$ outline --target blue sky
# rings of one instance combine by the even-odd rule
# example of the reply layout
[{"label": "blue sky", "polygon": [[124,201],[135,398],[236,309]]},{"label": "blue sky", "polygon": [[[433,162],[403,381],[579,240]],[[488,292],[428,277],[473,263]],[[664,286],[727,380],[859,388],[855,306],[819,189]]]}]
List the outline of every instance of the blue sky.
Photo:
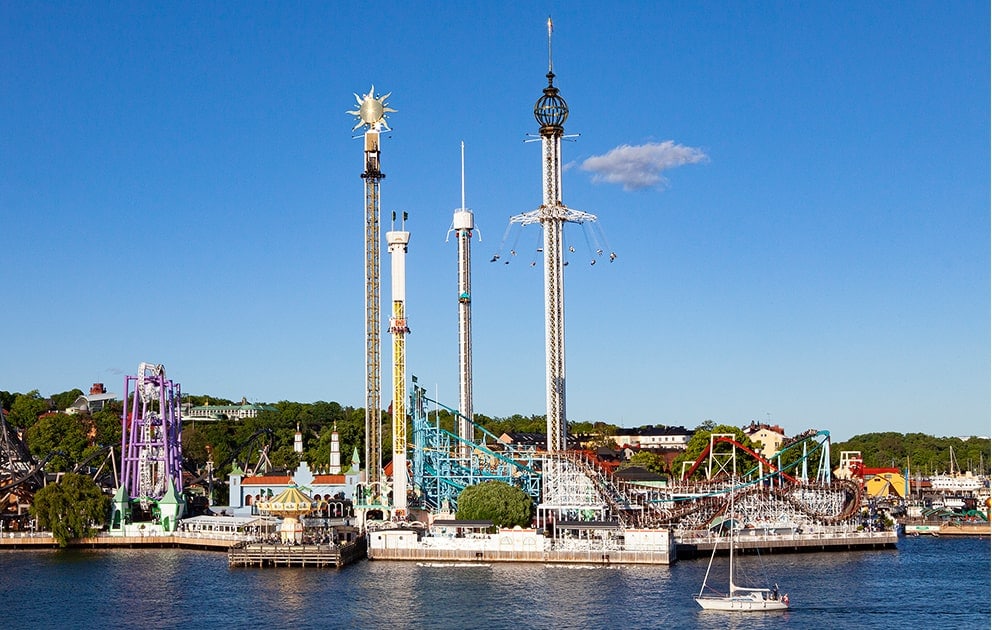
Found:
[{"label": "blue sky", "polygon": [[391,132],[383,141],[382,210],[409,212],[408,368],[450,405],[457,404],[456,246],[444,238],[460,201],[459,142],[466,143],[466,195],[483,238],[473,243],[475,411],[492,416],[544,413],[543,297],[540,264],[531,269],[538,227],[522,232],[512,265],[492,264],[510,217],[541,204],[539,145],[523,141],[538,130],[531,111],[547,80],[546,17],[553,14],[556,83],[571,109],[565,132],[582,134],[565,145],[564,203],[596,215],[618,261],[590,267],[582,230],[565,232],[578,249],[565,274],[568,418],[621,424],[773,421],[793,434],[811,427],[831,430],[836,440],[867,431],[990,434],[989,243],[989,6],[980,2],[662,2],[376,3],[1,3],[0,12],[0,233],[2,237],[0,390],[49,394],[104,381],[115,392],[142,361],[161,363],[185,391],[235,399],[364,402],[363,145],[352,135],[354,93],[391,92]]}]

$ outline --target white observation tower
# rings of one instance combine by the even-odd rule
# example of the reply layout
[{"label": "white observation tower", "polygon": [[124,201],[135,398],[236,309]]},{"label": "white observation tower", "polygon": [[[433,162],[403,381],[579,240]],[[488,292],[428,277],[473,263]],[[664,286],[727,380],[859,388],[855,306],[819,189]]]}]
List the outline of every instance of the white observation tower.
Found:
[{"label": "white observation tower", "polygon": [[459,390],[459,411],[461,415],[458,421],[458,435],[463,441],[460,449],[463,457],[470,457],[474,438],[473,420],[474,416],[473,406],[471,304],[472,297],[471,282],[471,241],[474,228],[474,214],[465,204],[464,141],[461,145],[461,207],[454,211],[452,229],[455,233],[458,250],[458,276],[457,281],[458,299]]}]

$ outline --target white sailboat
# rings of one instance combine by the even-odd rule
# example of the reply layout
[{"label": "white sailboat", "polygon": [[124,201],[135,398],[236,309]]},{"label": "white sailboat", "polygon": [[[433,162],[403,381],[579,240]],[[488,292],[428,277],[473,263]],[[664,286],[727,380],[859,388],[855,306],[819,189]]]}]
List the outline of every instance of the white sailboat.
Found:
[{"label": "white sailboat", "polygon": [[[789,609],[789,599],[787,594],[779,595],[777,583],[772,589],[766,588],[739,587],[734,581],[734,554],[735,540],[734,535],[735,523],[730,523],[729,566],[729,593],[725,595],[721,594],[706,594],[707,584],[715,555],[717,545],[715,545],[700,592],[694,599],[704,610],[735,611],[777,611]],[[732,490],[730,502],[729,514],[733,514],[734,493]]]}]

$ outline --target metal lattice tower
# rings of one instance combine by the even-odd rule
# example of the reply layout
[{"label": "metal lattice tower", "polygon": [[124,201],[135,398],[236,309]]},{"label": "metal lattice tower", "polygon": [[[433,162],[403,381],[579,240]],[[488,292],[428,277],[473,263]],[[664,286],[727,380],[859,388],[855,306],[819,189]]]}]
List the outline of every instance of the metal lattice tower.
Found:
[{"label": "metal lattice tower", "polygon": [[365,183],[365,287],[366,378],[365,427],[366,434],[365,457],[367,468],[366,480],[371,484],[381,481],[382,458],[381,447],[381,365],[380,360],[381,344],[380,291],[380,198],[379,194],[380,182],[386,175],[380,171],[380,130],[390,130],[385,121],[386,114],[395,111],[387,106],[386,101],[390,93],[376,98],[373,85],[369,92],[362,96],[355,94],[359,109],[346,112],[360,119],[352,131],[365,126],[364,141],[364,170],[361,175]]},{"label": "metal lattice tower", "polygon": [[[406,406],[407,396],[406,373],[406,354],[405,337],[410,331],[407,320],[405,306],[405,259],[410,236],[410,232],[393,230],[386,233],[389,252],[391,256],[392,300],[392,313],[389,330],[393,337],[393,394],[392,407],[393,453],[392,463],[393,477],[393,505],[398,516],[407,510],[407,434],[406,430],[407,418]],[[402,227],[405,227],[406,213],[404,213]]]},{"label": "metal lattice tower", "polygon": [[171,483],[178,494],[183,491],[182,470],[180,392],[179,385],[166,378],[164,366],[140,363],[137,376],[127,376],[125,380],[124,407],[122,417],[122,430],[121,483],[130,498],[139,500],[145,506],[164,497]]},{"label": "metal lattice tower", "polygon": [[546,357],[547,446],[549,452],[565,450],[567,428],[566,407],[563,274],[564,270],[563,241],[563,226],[565,222],[582,223],[596,220],[595,215],[568,208],[562,201],[562,172],[561,141],[564,134],[564,127],[569,111],[566,103],[555,86],[551,50],[552,21],[549,17],[548,26],[549,69],[547,75],[548,85],[534,107],[534,116],[540,126],[539,131],[542,146],[543,204],[535,210],[511,217],[510,222],[525,225],[540,223],[543,229]]}]

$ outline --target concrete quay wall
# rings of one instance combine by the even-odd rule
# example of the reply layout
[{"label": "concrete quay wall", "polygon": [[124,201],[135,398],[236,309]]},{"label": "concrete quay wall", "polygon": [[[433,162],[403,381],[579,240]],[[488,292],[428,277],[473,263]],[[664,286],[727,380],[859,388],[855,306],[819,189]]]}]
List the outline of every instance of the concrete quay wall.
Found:
[{"label": "concrete quay wall", "polygon": [[547,551],[483,550],[448,548],[421,548],[408,548],[370,549],[368,555],[370,560],[395,560],[399,561],[487,563],[494,562],[515,562],[557,564],[603,564],[639,564],[668,565],[675,559],[665,552],[590,549],[585,551],[573,550]]},{"label": "concrete quay wall", "polygon": [[[67,548],[179,548],[224,551],[244,538],[231,536],[225,537],[218,536],[207,537],[194,534],[193,533],[177,533],[162,535],[128,536],[99,535],[92,537],[73,540],[68,543]],[[0,550],[60,548],[58,542],[48,532],[26,533],[9,533],[0,538]]]}]

